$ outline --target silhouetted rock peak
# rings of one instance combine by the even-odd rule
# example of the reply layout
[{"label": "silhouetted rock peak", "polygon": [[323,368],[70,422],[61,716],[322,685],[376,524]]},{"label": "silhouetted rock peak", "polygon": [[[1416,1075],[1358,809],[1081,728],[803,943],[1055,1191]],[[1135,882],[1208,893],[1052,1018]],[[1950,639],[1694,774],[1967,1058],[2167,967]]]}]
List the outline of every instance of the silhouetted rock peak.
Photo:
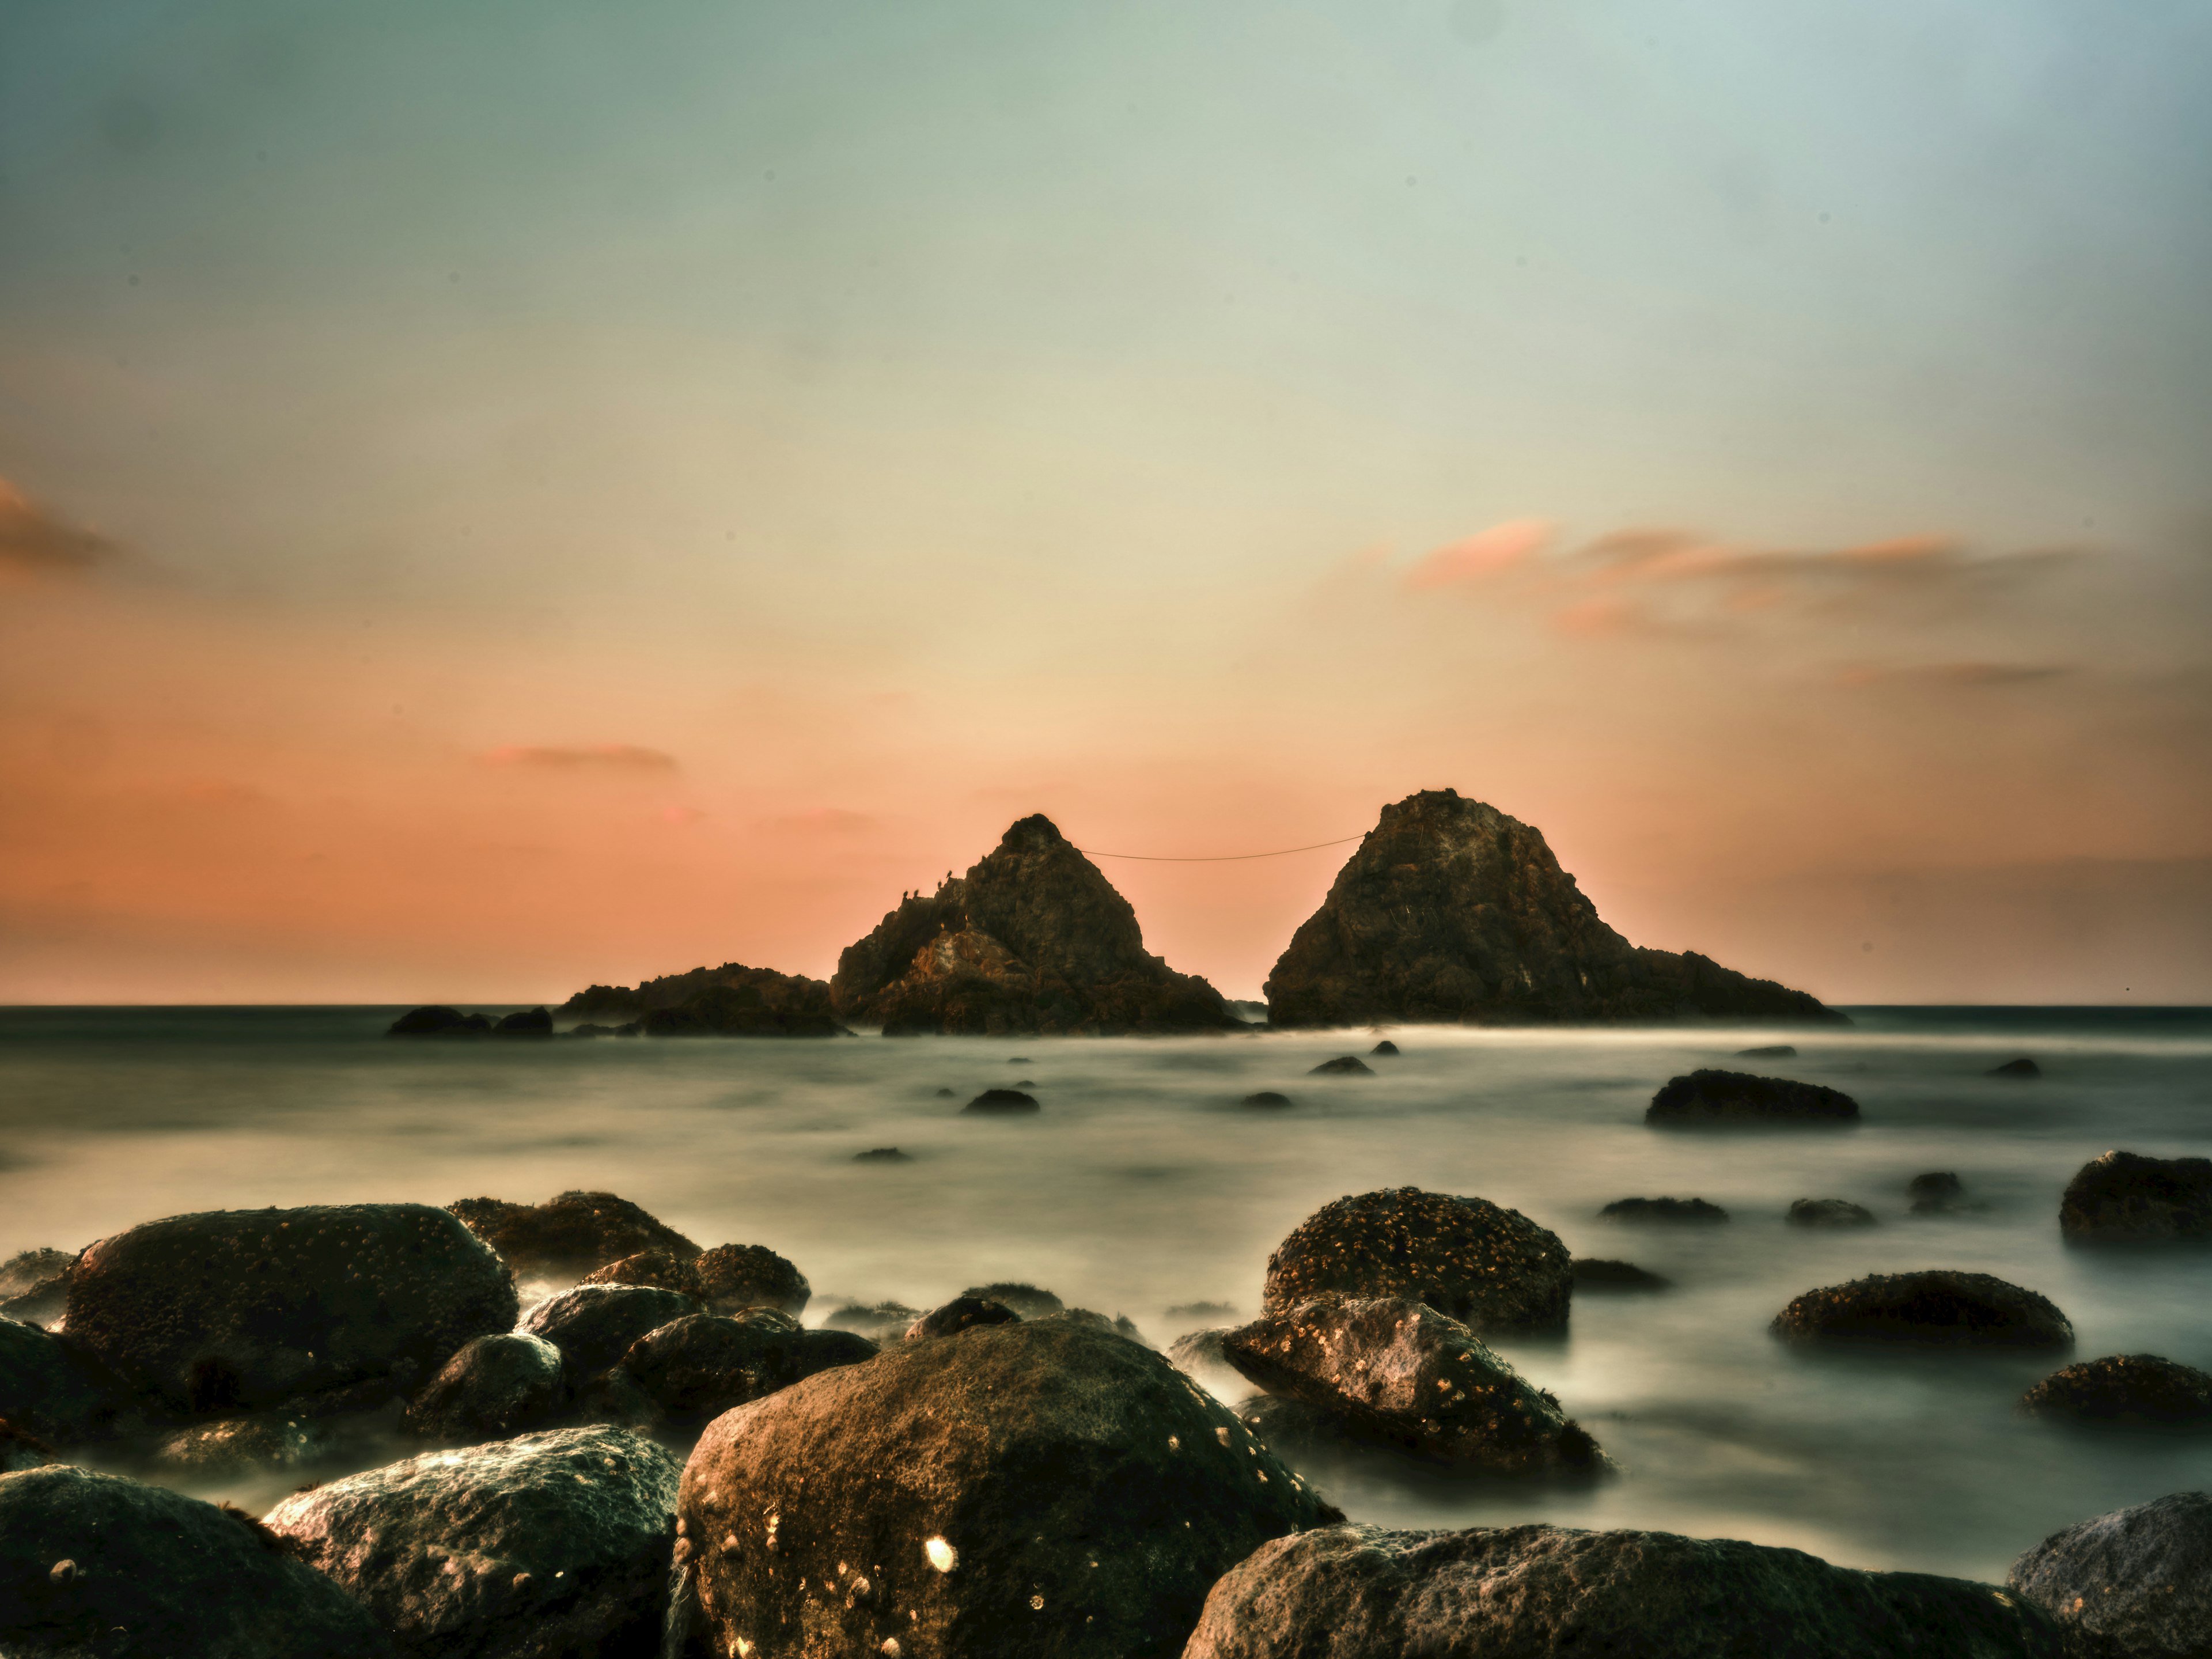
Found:
[{"label": "silhouetted rock peak", "polygon": [[1811,995],[1730,971],[1698,955],[1637,948],[1604,923],[1535,829],[1449,789],[1420,792],[1383,808],[1378,822],[1340,872],[1321,908],[1297,930],[1265,987],[1273,1025],[1315,1026],[1414,1021],[1495,1024],[1678,1019],[1686,1017],[1842,1020]]},{"label": "silhouetted rock peak", "polygon": [[1099,871],[1042,814],[1010,825],[997,848],[961,877],[949,877],[932,895],[908,894],[874,931],[843,951],[830,988],[837,1012],[843,1018],[879,1022],[887,1035],[924,1033],[1096,1033],[1228,1028],[1237,1024],[1218,994],[1204,980],[1176,973],[1146,950],[1133,908]]}]

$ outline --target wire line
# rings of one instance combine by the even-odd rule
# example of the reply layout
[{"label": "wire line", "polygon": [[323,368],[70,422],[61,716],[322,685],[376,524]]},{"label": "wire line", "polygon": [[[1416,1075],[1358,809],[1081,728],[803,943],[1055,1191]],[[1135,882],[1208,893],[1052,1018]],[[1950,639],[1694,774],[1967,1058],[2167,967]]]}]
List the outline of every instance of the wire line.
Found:
[{"label": "wire line", "polygon": [[1243,854],[1195,857],[1131,854],[1120,853],[1100,852],[1080,848],[1075,849],[1089,857],[1102,857],[1141,861],[1175,862],[1205,862],[1240,861],[1275,857],[1345,844],[1364,838],[1364,832],[1334,840],[1287,849]]}]

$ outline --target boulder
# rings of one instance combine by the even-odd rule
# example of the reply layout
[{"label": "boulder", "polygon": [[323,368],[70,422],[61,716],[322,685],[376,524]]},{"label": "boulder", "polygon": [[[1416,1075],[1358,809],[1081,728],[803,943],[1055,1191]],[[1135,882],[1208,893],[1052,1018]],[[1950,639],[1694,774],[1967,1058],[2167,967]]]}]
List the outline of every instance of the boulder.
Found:
[{"label": "boulder", "polygon": [[1644,1531],[1583,1532],[1540,1524],[1450,1532],[1397,1532],[1347,1525],[1281,1539],[1262,1547],[1216,1584],[1183,1659],[1889,1659],[1909,1653],[1952,1659],[2060,1659],[2059,1632],[2044,1614],[1991,1586],[1923,1574],[1845,1570],[1794,1550]]},{"label": "boulder", "polygon": [[1322,1412],[1358,1437],[1402,1448],[1453,1468],[1502,1474],[1592,1473],[1605,1463],[1595,1441],[1565,1413],[1554,1397],[1530,1385],[1461,1323],[1420,1302],[1397,1297],[1360,1300],[1328,1296],[1224,1333],[1220,1346],[1231,1365],[1268,1394],[1293,1398]]},{"label": "boulder", "polygon": [[92,1656],[142,1655],[167,1659],[392,1659],[393,1647],[367,1611],[326,1577],[294,1559],[252,1517],[160,1487],[69,1466],[55,1465],[0,1475],[0,1650],[14,1659],[92,1659]]},{"label": "boulder", "polygon": [[1174,1340],[1167,1351],[1168,1360],[1179,1370],[1195,1376],[1209,1372],[1234,1370],[1224,1348],[1224,1340],[1230,1334],[1230,1328],[1213,1328],[1189,1332]]},{"label": "boulder", "polygon": [[611,1370],[637,1340],[661,1325],[699,1310],[696,1301],[680,1293],[649,1285],[580,1285],[532,1307],[518,1328],[520,1332],[548,1341],[561,1352],[568,1380],[573,1385]]},{"label": "boulder", "polygon": [[2065,1367],[2033,1385],[2021,1399],[2022,1409],[2033,1415],[2088,1425],[2160,1428],[2212,1429],[2212,1374],[2148,1353],[2105,1357]]},{"label": "boulder", "polygon": [[2212,1659],[2212,1494],[2189,1491],[2082,1522],[2051,1535],[2016,1560],[2008,1580],[2014,1593],[2051,1615],[2070,1638],[2075,1655],[2105,1659]]},{"label": "boulder", "polygon": [[40,1289],[58,1278],[64,1277],[75,1261],[73,1254],[49,1248],[26,1249],[0,1264],[0,1299],[14,1299]]},{"label": "boulder", "polygon": [[67,1444],[85,1438],[116,1413],[117,1405],[109,1381],[74,1337],[57,1334],[34,1324],[0,1317],[0,1421],[40,1439]]},{"label": "boulder", "polygon": [[489,1035],[492,1028],[490,1020],[480,1013],[464,1014],[453,1008],[441,1006],[425,1006],[402,1015],[387,1028],[387,1037],[473,1037]]},{"label": "boulder", "polygon": [[1649,1198],[1638,1197],[1616,1200],[1603,1206],[1599,1218],[1618,1224],[1645,1225],[1700,1225],[1729,1222],[1729,1212],[1723,1207],[1699,1198],[1680,1199],[1671,1197]]},{"label": "boulder", "polygon": [[962,1293],[963,1297],[995,1302],[1006,1306],[1026,1320],[1042,1317],[1066,1311],[1066,1305],[1056,1294],[1025,1282],[996,1281],[987,1285],[970,1287]]},{"label": "boulder", "polygon": [[594,985],[571,996],[557,1012],[570,1019],[629,1022],[655,1036],[833,1036],[845,1034],[833,1011],[828,985],[818,980],[730,963],[644,981],[634,988]]},{"label": "boulder", "polygon": [[1245,1096],[1240,1103],[1246,1107],[1274,1108],[1289,1107],[1292,1103],[1289,1097],[1279,1091],[1259,1091]]},{"label": "boulder", "polygon": [[518,1303],[507,1265],[449,1212],[419,1204],[368,1204],[190,1214],[143,1224],[88,1246],[71,1273],[66,1324],[70,1339],[171,1410],[228,1416],[316,1393],[388,1384],[387,1393],[407,1392],[472,1337],[512,1326]]},{"label": "boulder", "polygon": [[546,1008],[540,1006],[533,1009],[516,1012],[501,1018],[492,1027],[491,1035],[501,1037],[517,1038],[550,1038],[554,1034],[552,1017]]},{"label": "boulder", "polygon": [[681,1424],[699,1423],[819,1371],[874,1358],[876,1344],[847,1331],[807,1331],[778,1317],[746,1319],[691,1313],[640,1337],[622,1358],[621,1366],[671,1420]]},{"label": "boulder", "polygon": [[908,1343],[955,1336],[974,1328],[1020,1322],[1021,1316],[1013,1310],[994,1301],[971,1296],[959,1297],[917,1319],[903,1334]]},{"label": "boulder", "polygon": [[963,1109],[965,1113],[990,1114],[1035,1113],[1042,1109],[1034,1097],[1017,1089],[994,1087],[986,1090],[971,1100]]},{"label": "boulder", "polygon": [[1357,1056],[1343,1055],[1321,1063],[1310,1069],[1309,1075],[1373,1075],[1372,1069]]},{"label": "boulder", "polygon": [[1914,1213],[1935,1213],[1962,1206],[1964,1199],[1964,1186],[1959,1176],[1953,1172],[1925,1172],[1908,1180],[1905,1189]]},{"label": "boulder", "polygon": [[1449,789],[1422,792],[1383,808],[1378,823],[1344,866],[1321,908],[1298,928],[1266,984],[1270,1022],[1279,1028],[1423,1022],[1487,1024],[1662,1020],[1697,1016],[1848,1023],[1811,996],[1723,969],[1702,956],[1637,949],[1604,923],[1534,829]]},{"label": "boulder", "polygon": [[1566,1322],[1572,1286],[1571,1257],[1558,1237],[1520,1213],[1483,1200],[1402,1188],[1348,1196],[1326,1205],[1292,1231],[1269,1258],[1264,1288],[1264,1306],[1279,1312],[1331,1292],[1364,1297],[1402,1296],[1422,1301],[1481,1333],[1559,1328]]},{"label": "boulder", "polygon": [[596,1426],[529,1435],[456,1451],[435,1452],[324,1484],[285,1500],[269,1513],[264,1523],[368,1608],[408,1656],[485,1659],[655,1659],[667,1608],[678,1461],[657,1444],[620,1429]]},{"label": "boulder", "polygon": [[696,1256],[658,1249],[641,1251],[583,1274],[580,1284],[643,1285],[670,1290],[697,1298],[702,1295]]},{"label": "boulder", "polygon": [[489,1198],[460,1199],[447,1207],[520,1273],[576,1278],[639,1253],[654,1249],[686,1257],[700,1255],[699,1247],[635,1204],[610,1193],[571,1190],[540,1205],[520,1205]]},{"label": "boulder", "polygon": [[712,1310],[730,1314],[750,1308],[772,1308],[798,1317],[811,1300],[811,1284],[793,1263],[763,1245],[724,1244],[702,1253],[696,1261],[701,1291]]},{"label": "boulder", "polygon": [[1839,1199],[1801,1199],[1792,1201],[1784,1218],[1792,1225],[1811,1228],[1854,1228],[1877,1225],[1877,1218],[1872,1212],[1855,1203]]},{"label": "boulder", "polygon": [[542,1337],[521,1331],[478,1336],[459,1350],[409,1404],[404,1419],[409,1432],[444,1443],[462,1444],[506,1437],[551,1424],[566,1401],[562,1351]]},{"label": "boulder", "polygon": [[1056,1319],[975,1329],[955,1340],[908,1344],[868,1364],[822,1373],[714,1420],[684,1471],[679,1558],[712,1654],[933,1655],[946,1659],[1050,1653],[1062,1659],[1170,1659],[1180,1651],[1213,1581],[1267,1539],[1338,1517],[1210,1398],[1157,1355],[1111,1334]]},{"label": "boulder", "polygon": [[950,877],[931,895],[908,894],[873,932],[843,951],[830,988],[841,1017],[878,1024],[885,1034],[1099,1034],[1242,1029],[1218,992],[1202,979],[1176,973],[1145,949],[1134,911],[1103,874],[1041,814],[1014,823],[994,851],[957,878]]},{"label": "boulder", "polygon": [[1704,1069],[1670,1079],[1654,1097],[1644,1116],[1647,1123],[1660,1126],[1731,1125],[1832,1125],[1857,1121],[1860,1109],[1850,1097],[1825,1086],[1725,1071]]},{"label": "boulder", "polygon": [[2164,1159],[2112,1150],[2081,1167],[2069,1183],[2062,1197],[2059,1217],[2062,1231],[2069,1239],[2082,1242],[2154,1242],[2212,1239],[2212,1160],[2197,1156]]},{"label": "boulder", "polygon": [[2069,1346],[2075,1338],[2071,1326],[2057,1308],[2040,1294],[1983,1273],[1938,1270],[1900,1274],[1878,1274],[1810,1291],[1796,1297],[1771,1322],[1774,1334],[1795,1341],[2033,1349]]},{"label": "boulder", "polygon": [[921,1311],[894,1300],[871,1304],[848,1304],[832,1312],[824,1322],[827,1328],[852,1332],[878,1344],[899,1340],[921,1315]]},{"label": "boulder", "polygon": [[1672,1282],[1662,1276],[1626,1261],[1613,1259],[1577,1258],[1572,1262],[1573,1284],[1577,1291],[1650,1291],[1668,1288]]},{"label": "boulder", "polygon": [[867,1163],[899,1163],[913,1161],[912,1156],[896,1146],[872,1148],[854,1154],[851,1161]]},{"label": "boulder", "polygon": [[2042,1076],[2040,1066],[2032,1058],[2020,1057],[1990,1068],[1984,1074],[1993,1077],[2019,1079],[2031,1079]]}]

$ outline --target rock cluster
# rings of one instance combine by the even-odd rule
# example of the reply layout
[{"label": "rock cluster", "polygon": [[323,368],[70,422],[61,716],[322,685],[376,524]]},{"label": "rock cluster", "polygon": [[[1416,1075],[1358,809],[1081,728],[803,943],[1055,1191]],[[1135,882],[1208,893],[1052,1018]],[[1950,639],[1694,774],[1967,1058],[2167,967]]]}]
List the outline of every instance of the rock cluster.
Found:
[{"label": "rock cluster", "polygon": [[830,1036],[843,1034],[832,1007],[830,987],[819,980],[731,963],[650,980],[629,988],[594,985],[571,996],[557,1012],[563,1017],[581,1021],[615,1020],[653,1036]]}]

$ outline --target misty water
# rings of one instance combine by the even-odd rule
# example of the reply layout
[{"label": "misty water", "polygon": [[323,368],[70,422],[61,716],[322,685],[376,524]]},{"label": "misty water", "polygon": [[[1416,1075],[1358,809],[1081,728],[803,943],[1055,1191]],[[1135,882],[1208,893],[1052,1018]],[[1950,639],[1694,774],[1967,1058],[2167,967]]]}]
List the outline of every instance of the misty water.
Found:
[{"label": "misty water", "polygon": [[[764,1243],[796,1261],[814,1285],[810,1324],[853,1299],[932,1306],[973,1284],[1011,1278],[1049,1286],[1071,1304],[1128,1316],[1159,1346],[1200,1322],[1167,1310],[1205,1301],[1255,1314],[1266,1256],[1290,1227],[1339,1194],[1406,1183],[1494,1200],[1553,1228],[1578,1255],[1628,1258],[1675,1281],[1660,1295],[1577,1294],[1567,1336],[1494,1345],[1581,1419],[1622,1467],[1619,1477],[1587,1488],[1419,1479],[1389,1463],[1307,1468],[1354,1519],[1415,1528],[1528,1521],[1652,1528],[1797,1546],[1841,1563],[1999,1577],[2014,1554],[2063,1523],[2172,1491],[2212,1486],[2212,1438],[2059,1430],[2016,1415],[2018,1395],[2063,1358],[1899,1352],[1804,1355],[1773,1340],[1767,1322],[1796,1293],[1868,1273],[1945,1267],[1992,1273],[2051,1296],[2075,1325],[2075,1358],[2145,1351],[2212,1368],[2212,1251],[2071,1249],[2057,1230],[2058,1194],[2080,1164],[2113,1146],[2158,1155],[2212,1153],[2212,1012],[1861,1010],[1851,1030],[1389,1030],[1404,1051],[1368,1077],[1309,1077],[1317,1061],[1372,1047],[1377,1032],[1161,1040],[960,1039],[406,1043],[381,1038],[392,1009],[0,1011],[0,1250],[78,1246],[139,1221],[191,1210],[367,1200],[541,1200],[568,1187],[612,1189],[704,1243]],[[1666,1078],[1777,1041],[1799,1046],[1796,1060],[1734,1064],[1843,1088],[1863,1107],[1856,1128],[1755,1133],[1653,1131],[1642,1109]],[[1722,1227],[1633,1230],[1599,1221],[1601,1205],[1630,1195],[1705,1197],[1731,1212]],[[1909,1214],[1905,1182],[1925,1170],[1955,1170],[1978,1208],[1942,1217]],[[1867,1231],[1802,1231],[1782,1218],[1795,1198],[1844,1197],[1875,1212]],[[983,1087],[1024,1082],[1044,1106],[1034,1118],[963,1116],[959,1107]],[[184,1481],[187,1489],[263,1507],[296,1480]],[[2046,1074],[2027,1083],[1983,1075],[2014,1055],[2033,1055]],[[1262,1088],[1291,1096],[1283,1110],[1237,1103]],[[887,1146],[911,1161],[855,1163],[854,1153]]]}]

